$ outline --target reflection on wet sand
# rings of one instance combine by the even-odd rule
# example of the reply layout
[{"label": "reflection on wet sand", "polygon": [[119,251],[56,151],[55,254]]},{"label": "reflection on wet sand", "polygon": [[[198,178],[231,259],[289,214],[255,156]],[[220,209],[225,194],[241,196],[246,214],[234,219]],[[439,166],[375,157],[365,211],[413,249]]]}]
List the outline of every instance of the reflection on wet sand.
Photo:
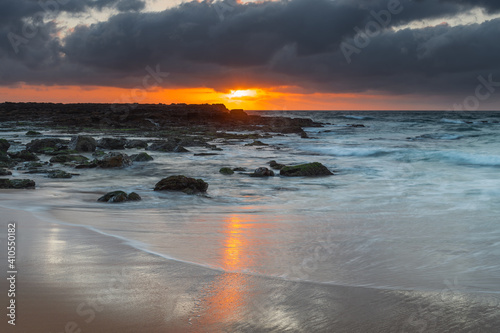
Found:
[{"label": "reflection on wet sand", "polygon": [[[207,295],[202,301],[202,308],[205,309],[200,318],[199,323],[202,327],[212,327],[223,323],[227,324],[238,320],[252,295],[248,294],[254,289],[250,284],[250,280],[246,274],[236,273],[223,273],[205,289]],[[254,244],[255,236],[265,228],[266,224],[255,223],[252,219],[256,216],[240,215],[231,215],[226,221],[223,229],[224,237],[224,241],[221,254],[223,267],[227,272],[241,271],[247,269],[255,264],[253,257],[250,255],[254,246],[262,246],[262,244]]]}]

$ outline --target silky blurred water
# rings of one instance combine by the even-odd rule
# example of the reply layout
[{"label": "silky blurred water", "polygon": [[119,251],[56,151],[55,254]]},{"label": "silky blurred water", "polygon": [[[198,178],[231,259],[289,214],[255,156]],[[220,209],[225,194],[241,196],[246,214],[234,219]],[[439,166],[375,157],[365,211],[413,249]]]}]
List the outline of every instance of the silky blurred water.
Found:
[{"label": "silky blurred water", "polygon": [[[5,191],[0,194],[0,205],[34,211],[41,218],[89,227],[111,236],[117,236],[137,247],[166,257],[230,272],[239,272],[343,285],[396,289],[443,290],[451,280],[462,291],[500,293],[500,163],[500,112],[455,113],[451,112],[260,112],[261,115],[308,117],[329,124],[319,128],[305,128],[310,139],[302,139],[292,134],[261,140],[270,145],[262,148],[244,146],[253,140],[234,141],[229,144],[214,142],[224,150],[213,156],[193,156],[208,150],[190,147],[192,153],[184,154],[150,152],[155,160],[119,170],[83,169],[79,170],[63,169],[81,174],[68,180],[47,179],[42,175],[26,175],[14,170],[14,177],[33,178],[37,183],[36,191]],[[222,167],[243,167],[250,171],[258,167],[267,166],[271,159],[287,165],[319,161],[334,172],[335,176],[315,178],[252,178],[244,174],[222,175],[217,171]],[[210,185],[206,196],[191,196],[180,193],[162,193],[151,190],[160,179],[178,174],[204,179]],[[95,200],[103,193],[118,189],[141,194],[143,201],[123,204],[100,204]],[[24,132],[12,130],[0,133],[1,137],[19,141],[10,150],[17,150],[32,139],[24,136]],[[45,136],[69,137],[45,130]],[[127,154],[136,153],[140,150],[128,149]],[[366,127],[350,127],[361,123]]]}]

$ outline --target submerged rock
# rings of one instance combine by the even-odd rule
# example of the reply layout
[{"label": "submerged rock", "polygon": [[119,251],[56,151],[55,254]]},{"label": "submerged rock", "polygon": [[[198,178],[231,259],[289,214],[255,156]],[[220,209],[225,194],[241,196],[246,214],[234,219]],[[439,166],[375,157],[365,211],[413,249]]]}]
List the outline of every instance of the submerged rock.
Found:
[{"label": "submerged rock", "polygon": [[29,136],[37,136],[42,135],[42,133],[35,131],[29,130],[31,131],[26,132],[26,134],[24,135]]},{"label": "submerged rock", "polygon": [[267,146],[269,145],[258,140],[255,140],[251,143],[245,144],[245,146]]},{"label": "submerged rock", "polygon": [[82,163],[88,161],[88,158],[84,156],[80,155],[59,155],[52,157],[50,160],[51,163],[62,163],[73,162]]},{"label": "submerged rock", "polygon": [[36,185],[34,181],[29,179],[0,179],[0,188],[3,189],[18,189],[35,188],[35,184]]},{"label": "submerged rock", "polygon": [[132,161],[137,162],[144,162],[151,161],[154,159],[150,155],[144,152],[140,152],[142,153],[131,155],[130,157]]},{"label": "submerged rock", "polygon": [[97,147],[105,149],[116,150],[120,150],[125,148],[125,143],[126,145],[127,141],[125,138],[101,138],[97,143]]},{"label": "submerged rock", "polygon": [[26,145],[26,149],[31,152],[38,153],[43,153],[48,150],[50,151],[68,149],[67,144],[68,146],[69,141],[60,139],[48,138],[44,139],[35,139]]},{"label": "submerged rock", "polygon": [[0,139],[0,152],[7,152],[10,146],[10,143],[5,139]]},{"label": "submerged rock", "polygon": [[12,172],[9,171],[3,168],[0,168],[0,176],[3,176],[12,175]]},{"label": "submerged rock", "polygon": [[186,149],[182,146],[177,143],[170,141],[165,141],[161,142],[157,142],[153,143],[148,147],[147,146],[146,150],[154,151],[167,152],[172,152],[183,153],[188,152],[190,151]]},{"label": "submerged rock", "polygon": [[275,175],[273,171],[269,170],[269,169],[264,167],[260,167],[255,170],[254,173],[250,174],[251,177],[271,177]]},{"label": "submerged rock", "polygon": [[329,170],[325,166],[318,162],[313,162],[315,163],[311,163],[293,166],[284,166],[280,171],[280,175],[284,176],[293,177],[304,176],[308,177],[333,175],[333,173]]},{"label": "submerged rock", "polygon": [[125,154],[121,153],[109,153],[105,155],[100,159],[96,161],[97,166],[101,167],[102,168],[121,168],[129,166],[133,163],[132,162],[129,156]]},{"label": "submerged rock", "polygon": [[99,202],[118,203],[128,201],[139,201],[142,199],[141,198],[137,193],[133,192],[127,195],[127,193],[123,191],[114,191],[106,194],[98,199]]},{"label": "submerged rock", "polygon": [[95,139],[93,137],[80,135],[72,138],[68,146],[69,148],[70,149],[79,152],[94,152],[96,149],[97,144]]},{"label": "submerged rock", "polygon": [[226,175],[230,175],[234,174],[234,172],[231,168],[225,167],[224,167],[219,170],[219,173]]},{"label": "submerged rock", "polygon": [[8,153],[8,155],[13,159],[17,159],[23,161],[38,161],[39,159],[34,153],[30,152],[27,150],[23,150],[18,152]]},{"label": "submerged rock", "polygon": [[246,168],[240,167],[235,167],[237,168],[233,168],[232,171],[238,172],[242,172],[246,171]]},{"label": "submerged rock", "polygon": [[189,194],[203,193],[207,191],[209,185],[201,179],[197,179],[191,178],[181,175],[173,176],[163,179],[155,185],[154,191],[180,191]]},{"label": "submerged rock", "polygon": [[274,160],[273,160],[269,162],[269,164],[271,168],[276,170],[280,170],[285,166],[284,164],[280,164],[278,163]]},{"label": "submerged rock", "polygon": [[65,179],[72,178],[72,174],[66,172],[61,170],[56,170],[49,172],[47,176],[48,178],[52,178],[57,179],[61,178]]},{"label": "submerged rock", "polygon": [[131,139],[133,140],[127,140],[125,146],[125,148],[147,148],[148,145],[146,141],[135,139]]}]

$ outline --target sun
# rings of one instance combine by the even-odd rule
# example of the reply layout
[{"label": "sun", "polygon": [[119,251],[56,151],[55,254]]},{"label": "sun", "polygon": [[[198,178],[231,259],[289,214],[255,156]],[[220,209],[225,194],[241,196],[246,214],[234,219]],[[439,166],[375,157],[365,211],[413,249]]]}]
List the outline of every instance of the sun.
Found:
[{"label": "sun", "polygon": [[246,90],[230,90],[230,94],[227,95],[229,99],[236,98],[253,97],[257,95],[257,91],[256,90],[248,89]]}]

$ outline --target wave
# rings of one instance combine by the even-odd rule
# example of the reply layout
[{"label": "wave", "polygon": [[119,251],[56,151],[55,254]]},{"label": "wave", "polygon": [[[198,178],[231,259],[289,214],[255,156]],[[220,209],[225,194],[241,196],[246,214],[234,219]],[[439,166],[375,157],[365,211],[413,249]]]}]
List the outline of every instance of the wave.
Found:
[{"label": "wave", "polygon": [[461,120],[455,119],[442,118],[440,121],[445,123],[458,124],[465,124],[466,122]]},{"label": "wave", "polygon": [[347,115],[342,116],[347,119],[365,120],[369,120],[374,118],[367,116],[365,116],[348,115]]},{"label": "wave", "polygon": [[433,133],[429,134],[425,134],[411,138],[408,139],[413,140],[428,139],[439,140],[457,140],[463,138],[463,136],[454,134],[443,133],[441,134],[436,133]]},{"label": "wave", "polygon": [[433,154],[439,159],[442,159],[456,164],[467,165],[483,166],[487,166],[500,167],[500,156],[496,155],[483,155],[466,153],[460,152],[447,151]]},{"label": "wave", "polygon": [[394,153],[400,151],[396,149],[378,148],[375,147],[371,148],[364,148],[358,147],[354,148],[336,147],[326,147],[322,148],[316,147],[312,147],[307,150],[322,154],[323,155],[338,156],[347,157],[351,156],[366,157],[371,157],[382,156]]}]

